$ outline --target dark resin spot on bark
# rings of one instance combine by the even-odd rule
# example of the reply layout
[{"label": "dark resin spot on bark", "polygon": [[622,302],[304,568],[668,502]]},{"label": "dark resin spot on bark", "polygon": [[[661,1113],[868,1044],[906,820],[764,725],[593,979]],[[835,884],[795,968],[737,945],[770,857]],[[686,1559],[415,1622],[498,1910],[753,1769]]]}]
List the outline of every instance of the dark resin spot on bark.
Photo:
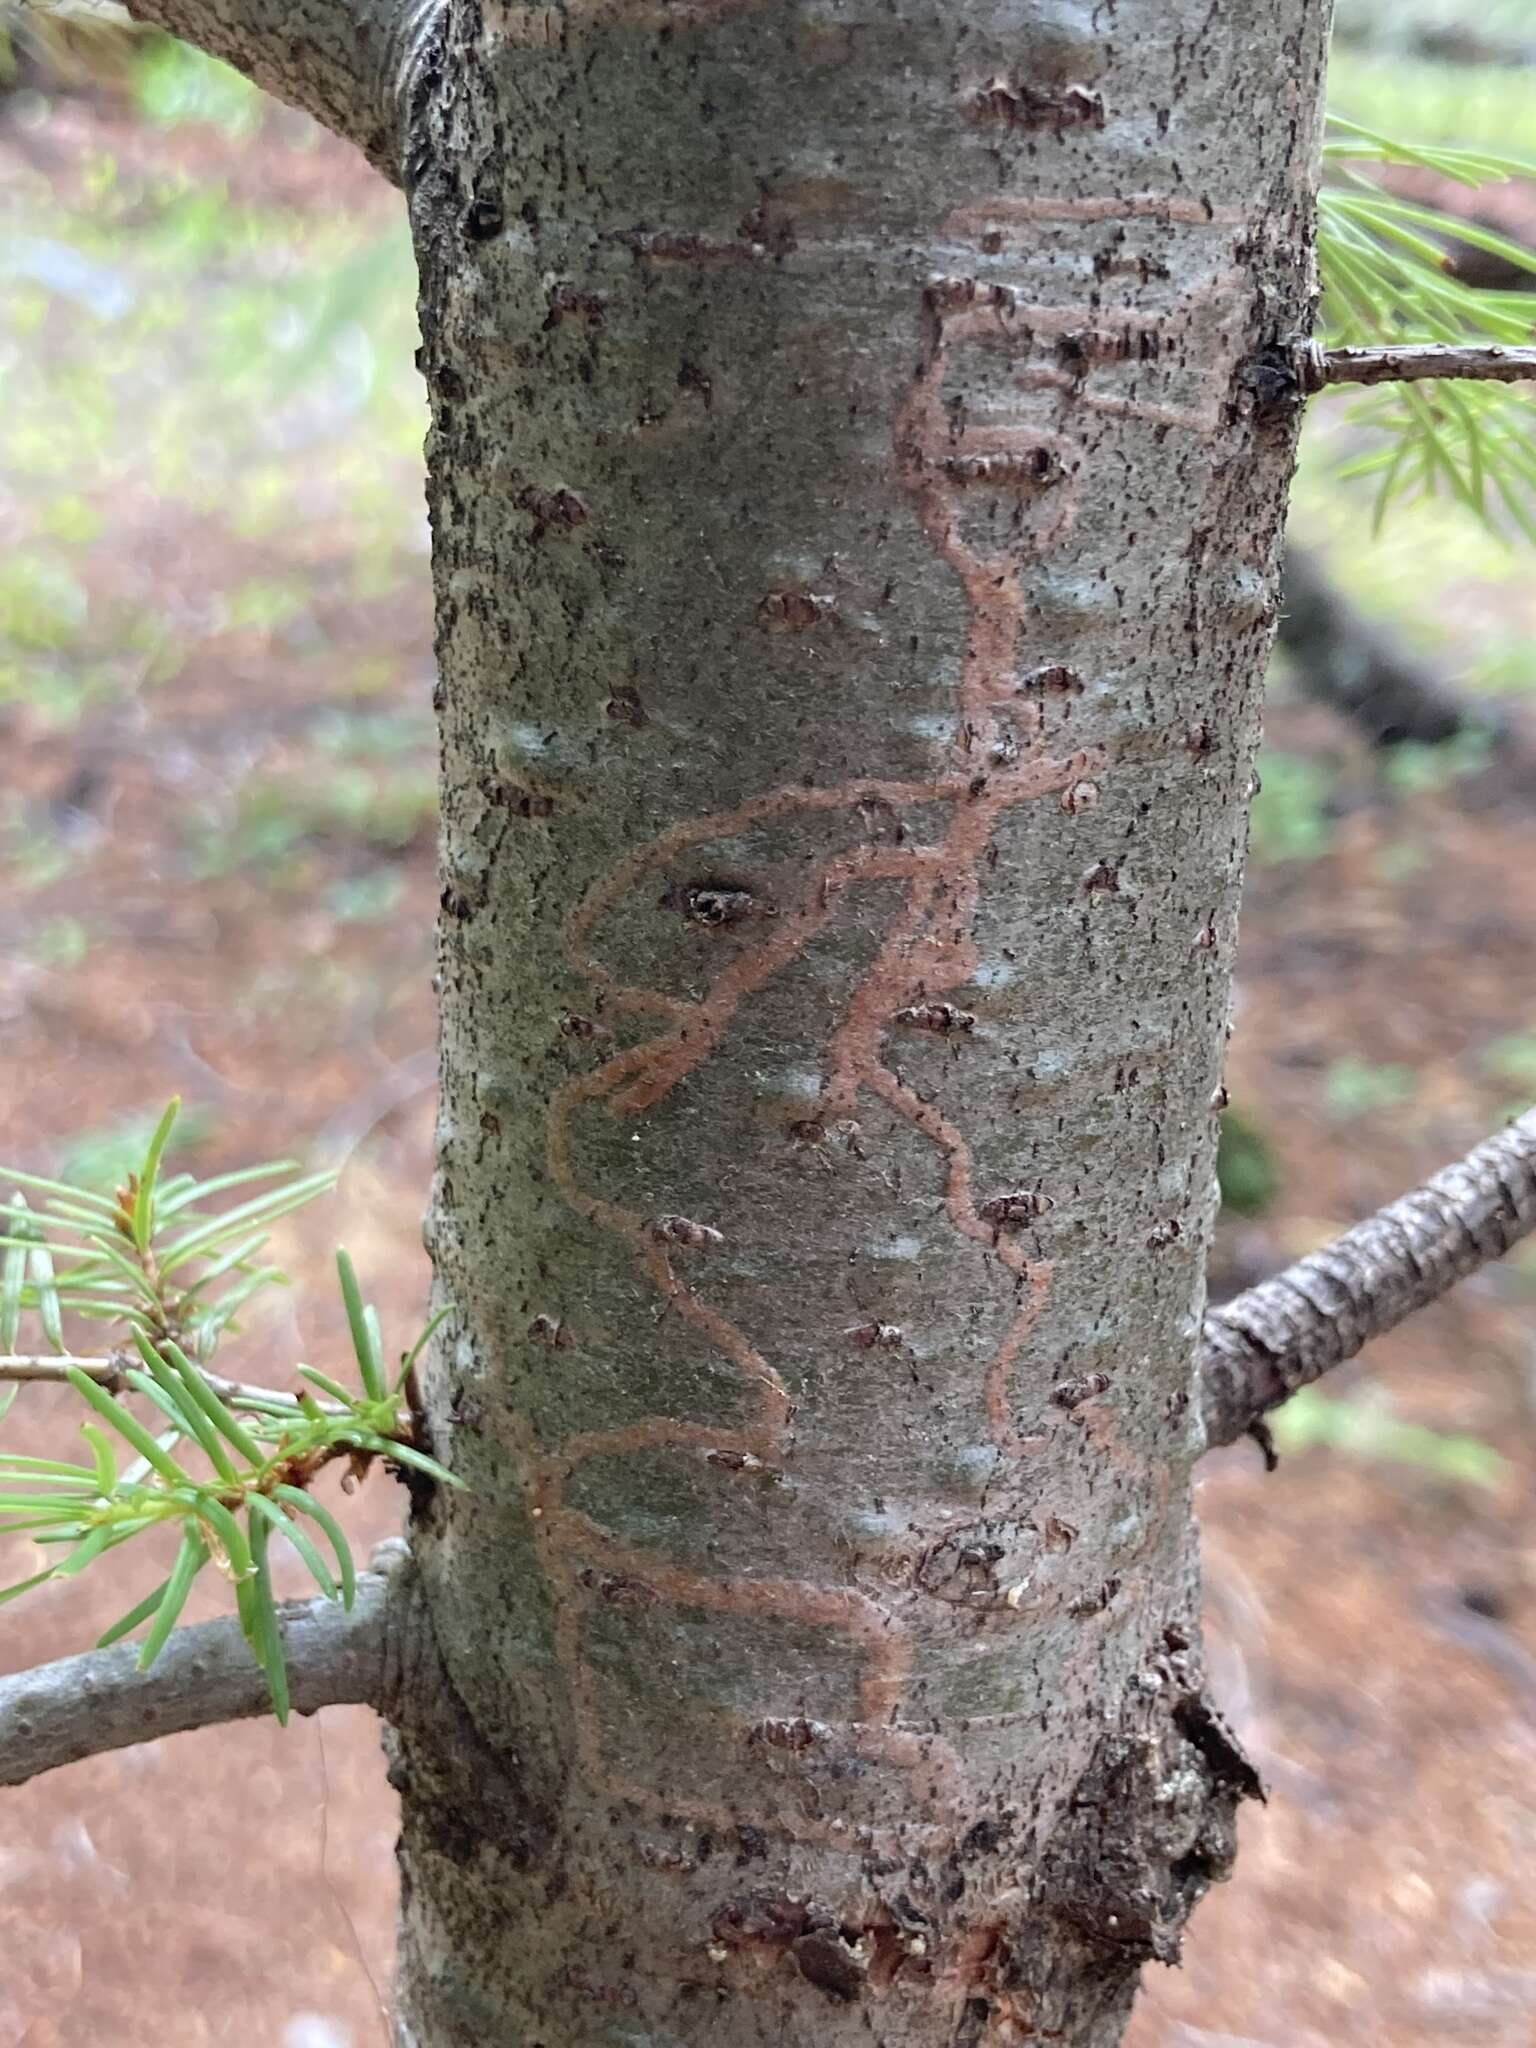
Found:
[{"label": "dark resin spot on bark", "polygon": [[547,491],[530,486],[519,494],[515,502],[535,519],[535,539],[552,527],[573,528],[586,524],[590,516],[587,505],[577,493],[563,486]]},{"label": "dark resin spot on bark", "polygon": [[1018,453],[1006,451],[947,457],[938,465],[951,481],[961,486],[982,486],[1044,488],[1060,482],[1066,474],[1065,466],[1054,450],[1041,446]]},{"label": "dark resin spot on bark", "polygon": [[990,1198],[979,1206],[977,1212],[979,1217],[1000,1227],[1020,1224],[1048,1213],[1055,1205],[1052,1199],[1041,1191],[1025,1189],[1006,1192]]},{"label": "dark resin spot on bark", "polygon": [[1110,1384],[1109,1376],[1100,1371],[1057,1383],[1052,1390],[1052,1399],[1057,1405],[1070,1409],[1106,1391]]},{"label": "dark resin spot on bark", "polygon": [[720,1230],[680,1215],[670,1214],[656,1218],[651,1227],[651,1233],[657,1241],[696,1250],[707,1250],[723,1244],[724,1236]]},{"label": "dark resin spot on bark", "polygon": [[761,903],[751,891],[738,887],[711,884],[692,887],[683,892],[682,908],[690,921],[712,927],[733,925],[757,917],[774,915],[772,908]]},{"label": "dark resin spot on bark", "polygon": [[1012,1824],[1012,1815],[985,1817],[973,1823],[961,1840],[958,1853],[961,1859],[967,1861],[995,1852],[1007,1838]]},{"label": "dark resin spot on bark", "polygon": [[974,1014],[947,1003],[929,1003],[905,1007],[894,1014],[893,1023],[911,1028],[941,1033],[961,1032],[966,1033],[974,1030],[977,1020]]}]

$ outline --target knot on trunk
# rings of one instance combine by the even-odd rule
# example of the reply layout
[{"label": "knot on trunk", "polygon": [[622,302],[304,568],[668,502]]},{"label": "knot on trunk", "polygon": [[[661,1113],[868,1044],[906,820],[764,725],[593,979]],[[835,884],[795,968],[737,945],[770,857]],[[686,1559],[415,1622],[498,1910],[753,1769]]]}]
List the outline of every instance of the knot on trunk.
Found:
[{"label": "knot on trunk", "polygon": [[429,1591],[406,1544],[394,1540],[374,1556],[374,1566],[390,1572],[390,1601],[378,1709],[383,1719],[388,1783],[402,1795],[402,1842],[407,1858],[430,1853],[460,1870],[473,1889],[484,1857],[523,1871],[546,1852],[556,1830],[552,1787],[535,1788],[520,1756],[489,1728],[457,1686],[440,1642]]},{"label": "knot on trunk", "polygon": [[1133,1733],[1114,1732],[1104,1737],[1072,1800],[1070,1824],[1054,1845],[1042,1884],[1048,1908],[1110,1966],[1120,1963],[1133,1973],[1146,1961],[1178,1962],[1183,1931],[1194,1907],[1211,1885],[1228,1877],[1236,1852],[1236,1809],[1243,1799],[1265,1797],[1260,1777],[1203,1693],[1188,1691],[1168,1697],[1156,1724]]},{"label": "knot on trunk", "polygon": [[[1258,1775],[1202,1694],[1192,1689],[1183,1631],[1169,1630],[1153,1693],[1144,1690],[1120,1727],[1101,1738],[1031,1883],[972,1911],[969,1931],[953,1949],[952,1961],[967,1994],[965,2018],[950,2048],[980,2048],[1004,2028],[1003,2039],[1119,2040],[1145,1961],[1177,1962],[1184,1925],[1205,1890],[1229,1874],[1235,1851],[1237,1806],[1243,1798],[1264,1796]],[[986,1860],[1006,1846],[1007,1828],[979,1823],[962,1844],[962,1860]]]}]

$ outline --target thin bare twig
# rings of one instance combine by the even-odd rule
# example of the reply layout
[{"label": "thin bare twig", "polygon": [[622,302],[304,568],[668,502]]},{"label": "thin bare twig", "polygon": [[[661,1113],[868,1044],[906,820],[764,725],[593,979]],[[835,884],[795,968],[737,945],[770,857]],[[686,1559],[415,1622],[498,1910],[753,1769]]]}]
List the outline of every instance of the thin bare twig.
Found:
[{"label": "thin bare twig", "polygon": [[1202,1338],[1202,1404],[1208,1448],[1228,1444],[1255,1430],[1266,1413],[1440,1296],[1536,1230],[1536,1111],[1530,1111],[1433,1178],[1326,1246],[1207,1315]]},{"label": "thin bare twig", "polygon": [[[1484,731],[1506,741],[1505,723],[1491,705],[1463,693],[1401,635],[1358,612],[1316,554],[1289,539],[1285,552],[1278,642],[1302,692],[1355,724],[1373,746],[1387,751],[1403,742],[1436,745],[1465,731]],[[1514,761],[1519,747],[1505,746],[1500,760]]]},{"label": "thin bare twig", "polygon": [[1335,28],[1335,42],[1370,53],[1398,57],[1406,55],[1441,65],[1494,66],[1509,69],[1536,65],[1536,42],[1464,21],[1416,24],[1401,20],[1402,11],[1376,10],[1361,20],[1348,17]]},{"label": "thin bare twig", "polygon": [[[79,1370],[98,1384],[117,1394],[127,1388],[126,1361],[121,1357],[24,1356],[0,1355],[0,1382],[66,1384],[70,1370]],[[275,1389],[233,1381],[205,1371],[202,1375],[214,1392],[229,1405],[268,1410],[280,1408],[302,1413],[297,1396]],[[315,1405],[325,1413],[345,1413],[338,1403],[315,1396]]]},{"label": "thin bare twig", "polygon": [[1458,379],[1509,383],[1536,380],[1536,347],[1477,344],[1428,344],[1323,349],[1311,344],[1298,352],[1298,380],[1304,393],[1338,385],[1370,386],[1386,383]]}]

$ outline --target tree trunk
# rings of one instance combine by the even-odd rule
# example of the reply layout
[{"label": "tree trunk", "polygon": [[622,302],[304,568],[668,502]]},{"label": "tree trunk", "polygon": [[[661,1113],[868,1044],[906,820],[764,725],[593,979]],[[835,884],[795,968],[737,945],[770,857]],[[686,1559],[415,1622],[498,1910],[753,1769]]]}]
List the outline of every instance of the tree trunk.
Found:
[{"label": "tree trunk", "polygon": [[1244,366],[1310,324],[1309,226],[1326,0],[578,0],[543,8],[459,0],[417,97],[408,171],[421,275],[444,753],[443,1112],[431,1245],[457,1319],[424,1385],[425,1427],[471,1491],[417,1501],[423,1672],[405,1672],[391,1749],[403,1801],[400,2041],[418,2048],[969,2048],[1118,2041],[1142,1960],[1172,1957],[1190,1904],[1229,1861],[1234,1803],[1255,1781],[1200,1694],[1190,1473],[1201,1443],[1193,1386],[1241,856],[1295,414],[1256,409]]}]

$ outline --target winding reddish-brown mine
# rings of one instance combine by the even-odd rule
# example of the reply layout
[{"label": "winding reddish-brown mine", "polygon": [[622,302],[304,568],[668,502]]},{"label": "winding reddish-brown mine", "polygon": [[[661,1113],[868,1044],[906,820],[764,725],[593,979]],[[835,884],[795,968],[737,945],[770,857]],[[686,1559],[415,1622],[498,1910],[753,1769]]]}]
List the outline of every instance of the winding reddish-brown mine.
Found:
[{"label": "winding reddish-brown mine", "polygon": [[[1040,704],[1020,695],[1021,575],[1069,533],[1077,510],[1079,453],[1070,436],[1021,423],[956,429],[941,395],[952,344],[975,337],[1081,339],[1078,368],[1022,367],[1016,386],[1197,431],[1212,424],[1207,408],[1177,408],[1087,388],[1094,364],[1133,358],[1153,321],[1021,304],[1005,289],[939,277],[926,290],[931,343],[893,424],[895,470],[927,534],[966,594],[967,626],[954,726],[943,765],[923,783],[862,779],[831,788],[780,787],[726,811],[676,824],[624,861],[581,902],[568,924],[569,955],[610,1014],[656,1015],[660,1031],[564,1085],[549,1117],[548,1160],[552,1178],[574,1211],[627,1241],[659,1298],[733,1364],[750,1399],[749,1420],[733,1428],[660,1416],[542,1448],[524,1428],[518,1442],[559,1603],[558,1648],[571,1689],[584,1764],[598,1788],[655,1809],[658,1795],[610,1770],[582,1637],[594,1574],[706,1612],[799,1621],[843,1633],[861,1652],[860,1719],[845,1733],[861,1754],[911,1772],[914,1809],[934,1818],[906,1829],[906,1838],[940,1836],[964,1810],[960,1760],[941,1737],[902,1724],[912,1654],[899,1609],[855,1588],[780,1579],[709,1579],[620,1540],[564,1501],[568,1481],[584,1460],[667,1447],[745,1472],[781,1468],[791,1453],[792,1401],[782,1378],[749,1337],[680,1277],[672,1255],[681,1218],[672,1232],[580,1185],[571,1157],[571,1118],[597,1103],[618,1119],[642,1117],[710,1057],[742,1003],[787,965],[841,912],[846,892],[873,878],[905,881],[905,896],[825,1048],[818,1124],[852,1121],[865,1090],[928,1139],[944,1160],[946,1213],[955,1230],[991,1249],[1013,1286],[1016,1312],[987,1369],[982,1396],[991,1440],[1007,1461],[1022,1460],[1046,1440],[1021,1438],[1012,1415],[1011,1379],[1049,1293],[1050,1263],[1030,1256],[995,1200],[979,1204],[966,1136],[935,1104],[923,1100],[886,1064],[885,1037],[897,1015],[968,1016],[943,1004],[978,967],[973,930],[984,868],[998,820],[1014,806],[1055,794],[1069,812],[1092,805],[1105,761],[1101,750],[1052,757]],[[843,813],[854,822],[876,805],[932,810],[936,829],[926,844],[887,847],[860,840],[829,857],[693,1001],[621,983],[590,953],[595,927],[644,876],[766,819],[808,812]],[[1135,200],[981,206],[951,224],[958,234],[1018,234],[1047,218],[1174,216],[1169,201]],[[967,495],[980,488],[1020,494],[1026,535],[1005,553],[977,553],[961,525]],[[778,1815],[753,1816],[756,1825],[815,1841],[846,1824]],[[683,1819],[722,1824],[743,1817],[669,1791],[664,1810]],[[934,1531],[881,1563],[886,1577],[914,1574]],[[1087,1418],[1103,1456],[1122,1458],[1110,1410]]]}]

